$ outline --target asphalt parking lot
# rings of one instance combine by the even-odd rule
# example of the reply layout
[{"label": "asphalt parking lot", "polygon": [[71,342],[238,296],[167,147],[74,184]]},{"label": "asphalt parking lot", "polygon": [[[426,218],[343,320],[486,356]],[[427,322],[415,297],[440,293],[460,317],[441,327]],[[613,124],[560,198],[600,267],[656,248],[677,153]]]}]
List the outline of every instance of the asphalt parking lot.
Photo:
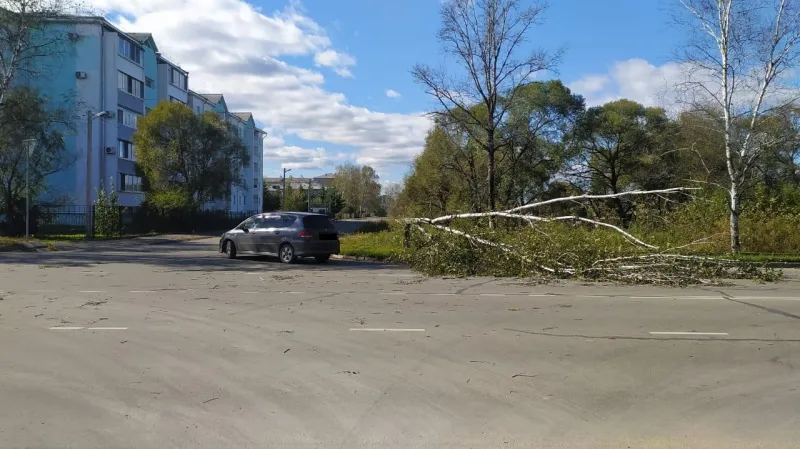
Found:
[{"label": "asphalt parking lot", "polygon": [[149,246],[128,242],[64,252],[0,253],[0,448],[358,448],[365,447],[466,448],[594,447],[669,448],[799,447],[800,428],[800,282],[795,271],[783,283],[678,289],[567,283],[540,285],[516,280],[424,278],[401,267],[346,261],[285,265],[266,259],[228,260],[216,252],[215,238]]}]

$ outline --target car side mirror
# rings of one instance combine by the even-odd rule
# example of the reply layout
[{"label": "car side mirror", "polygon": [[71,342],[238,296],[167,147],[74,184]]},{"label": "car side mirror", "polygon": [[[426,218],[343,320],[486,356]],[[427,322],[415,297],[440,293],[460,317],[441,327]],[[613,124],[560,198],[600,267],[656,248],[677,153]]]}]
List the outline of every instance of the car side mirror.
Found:
[{"label": "car side mirror", "polygon": [[242,229],[244,233],[249,233],[249,229],[248,228],[244,228]]}]

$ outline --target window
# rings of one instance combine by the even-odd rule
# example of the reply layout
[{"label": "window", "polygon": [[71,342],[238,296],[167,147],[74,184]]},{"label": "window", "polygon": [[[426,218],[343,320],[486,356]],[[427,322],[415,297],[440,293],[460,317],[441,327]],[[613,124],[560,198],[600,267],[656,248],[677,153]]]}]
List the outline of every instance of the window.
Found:
[{"label": "window", "polygon": [[246,220],[238,226],[238,229],[246,229],[250,230],[256,226],[256,219],[254,218],[249,218]]},{"label": "window", "polygon": [[268,218],[267,216],[263,225],[264,228],[278,228],[283,227],[283,221],[281,217],[279,216],[269,216]]},{"label": "window", "polygon": [[255,194],[253,196],[253,201],[254,205],[258,204],[258,196],[259,195]]},{"label": "window", "polygon": [[143,94],[144,88],[143,83],[140,81],[123,72],[118,72],[118,89],[123,91],[138,98],[144,98]]},{"label": "window", "polygon": [[328,217],[324,216],[312,216],[303,216],[303,224],[304,228],[309,229],[335,229],[335,225],[333,223]]},{"label": "window", "polygon": [[119,140],[119,158],[128,160],[135,161],[135,147],[133,143],[123,140]]},{"label": "window", "polygon": [[187,83],[187,79],[185,74],[175,68],[171,68],[171,75],[170,80],[172,84],[186,91]]},{"label": "window", "polygon": [[178,103],[185,104],[187,103],[175,97],[171,96],[169,98],[171,103]]},{"label": "window", "polygon": [[153,88],[153,80],[148,77],[145,77],[145,86],[149,88]]},{"label": "window", "polygon": [[150,108],[145,108],[145,114],[149,114],[151,110]]},{"label": "window", "polygon": [[120,185],[120,190],[127,192],[142,192],[142,181],[141,177],[131,175],[127,174],[121,174],[120,176],[121,180]]},{"label": "window", "polygon": [[197,106],[196,109],[198,115],[202,113],[201,108],[201,106]]},{"label": "window", "polygon": [[258,172],[258,162],[253,162],[253,166],[254,174],[257,174]]},{"label": "window", "polygon": [[121,37],[119,39],[119,49],[118,53],[122,56],[135,62],[138,64],[141,64],[141,60],[142,52],[141,48],[136,45],[131,41],[125,38]]},{"label": "window", "polygon": [[140,117],[140,114],[124,109],[118,107],[118,111],[117,115],[119,124],[130,127],[134,129],[137,129],[138,118]]},{"label": "window", "polygon": [[258,187],[258,180],[257,178],[253,178],[253,187],[254,189]]}]

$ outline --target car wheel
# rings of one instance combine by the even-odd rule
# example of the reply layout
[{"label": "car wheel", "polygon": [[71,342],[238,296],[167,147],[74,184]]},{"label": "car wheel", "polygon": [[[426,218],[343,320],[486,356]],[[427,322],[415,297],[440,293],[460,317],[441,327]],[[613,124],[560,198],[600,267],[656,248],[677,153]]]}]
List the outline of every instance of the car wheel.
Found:
[{"label": "car wheel", "polygon": [[233,241],[228,240],[225,245],[224,250],[226,254],[228,259],[235,259],[237,256],[237,250],[235,245]]},{"label": "car wheel", "polygon": [[286,264],[294,263],[296,259],[293,247],[289,244],[285,244],[280,247],[279,252],[279,258],[282,263],[288,263]]},{"label": "car wheel", "polygon": [[327,262],[330,258],[332,256],[328,255],[319,255],[314,257],[318,263],[323,263]]}]

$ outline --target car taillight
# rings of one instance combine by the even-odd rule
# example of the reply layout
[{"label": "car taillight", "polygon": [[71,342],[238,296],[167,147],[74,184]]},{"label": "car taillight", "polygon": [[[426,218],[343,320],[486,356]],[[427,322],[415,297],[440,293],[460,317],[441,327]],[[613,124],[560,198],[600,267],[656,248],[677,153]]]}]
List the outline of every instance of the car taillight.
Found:
[{"label": "car taillight", "polygon": [[299,234],[301,238],[311,238],[312,236],[312,234],[310,232],[302,230]]}]

